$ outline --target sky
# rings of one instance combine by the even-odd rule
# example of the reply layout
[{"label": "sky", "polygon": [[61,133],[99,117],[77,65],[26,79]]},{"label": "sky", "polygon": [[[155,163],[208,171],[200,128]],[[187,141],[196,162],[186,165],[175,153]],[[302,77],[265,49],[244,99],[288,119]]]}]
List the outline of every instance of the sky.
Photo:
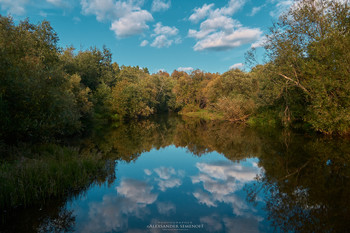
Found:
[{"label": "sky", "polygon": [[219,0],[215,1],[197,0],[60,0],[0,0],[0,14],[4,16],[11,15],[16,23],[28,17],[31,22],[36,24],[43,20],[48,20],[60,38],[58,46],[62,47],[73,46],[77,51],[88,49],[93,46],[100,48],[104,46],[110,49],[113,55],[112,59],[120,65],[147,67],[152,74],[162,70],[170,73],[175,69],[190,72],[196,69],[200,69],[209,72],[225,72],[232,68],[246,69],[244,55],[252,47],[256,48],[259,56],[263,53],[262,43],[264,36],[281,13],[291,5],[292,0]]}]

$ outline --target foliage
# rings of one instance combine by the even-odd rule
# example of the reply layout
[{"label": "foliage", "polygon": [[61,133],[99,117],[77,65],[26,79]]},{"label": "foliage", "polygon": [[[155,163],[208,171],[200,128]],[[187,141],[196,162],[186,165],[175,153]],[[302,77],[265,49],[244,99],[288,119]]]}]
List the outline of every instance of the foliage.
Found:
[{"label": "foliage", "polygon": [[350,4],[346,1],[330,1],[322,0],[318,1],[302,0],[294,4],[287,13],[283,15],[267,37],[266,47],[269,62],[266,66],[270,76],[274,80],[274,84],[282,89],[281,96],[288,121],[292,121],[294,117],[287,117],[294,114],[300,119],[311,124],[314,129],[323,133],[348,133],[350,126],[350,69],[350,56],[348,49],[350,42]]},{"label": "foliage", "polygon": [[[0,137],[8,139],[24,139],[28,137],[40,139],[44,139],[54,136],[72,134],[80,130],[81,126],[80,119],[80,114],[86,110],[78,106],[83,101],[83,94],[76,90],[72,90],[74,81],[70,83],[68,78],[64,73],[60,65],[58,54],[59,50],[57,46],[58,37],[48,22],[44,21],[37,25],[30,24],[27,20],[20,22],[18,26],[15,26],[11,18],[0,16],[0,105],[1,109],[0,128]],[[76,95],[79,100],[74,99]]]},{"label": "foliage", "polygon": [[236,122],[245,121],[253,112],[255,108],[255,104],[251,99],[249,100],[242,98],[244,97],[240,97],[232,98],[224,97],[219,99],[215,107],[219,110],[218,111],[223,113],[225,119]]},{"label": "foliage", "polygon": [[0,17],[0,138],[7,141],[15,140],[51,140],[59,137],[77,134],[84,130],[90,119],[104,119],[111,121],[117,121],[148,117],[154,114],[170,111],[207,118],[241,122],[249,121],[251,125],[277,125],[297,127],[302,126],[327,134],[344,134],[350,131],[350,54],[347,49],[350,45],[349,12],[350,7],[348,1],[302,0],[296,2],[278,21],[267,36],[265,44],[267,62],[263,65],[258,65],[248,72],[234,69],[221,74],[195,70],[190,73],[174,70],[171,75],[163,71],[151,75],[147,68],[120,66],[112,60],[111,51],[104,46],[101,50],[95,47],[77,53],[73,47],[62,49],[57,46],[58,37],[47,20],[35,25],[26,20],[16,25],[10,17]]}]

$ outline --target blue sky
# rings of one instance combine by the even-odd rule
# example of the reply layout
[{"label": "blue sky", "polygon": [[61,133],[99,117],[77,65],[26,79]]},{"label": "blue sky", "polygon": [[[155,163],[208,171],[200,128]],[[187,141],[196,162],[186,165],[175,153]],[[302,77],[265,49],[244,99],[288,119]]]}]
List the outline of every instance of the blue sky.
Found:
[{"label": "blue sky", "polygon": [[48,20],[60,37],[59,46],[64,47],[72,45],[77,49],[87,49],[93,45],[101,49],[104,44],[112,51],[114,61],[121,65],[148,67],[151,73],[164,70],[170,73],[175,69],[190,71],[194,69],[200,69],[205,71],[222,73],[233,67],[243,68],[245,52],[252,47],[257,47],[258,53],[262,54],[262,48],[259,48],[264,34],[268,32],[268,28],[276,21],[281,11],[289,6],[293,0],[223,0],[213,1],[197,0],[193,1],[187,0],[0,0],[0,14],[5,15],[11,14],[16,22],[27,17],[32,23],[36,23],[44,19]]}]

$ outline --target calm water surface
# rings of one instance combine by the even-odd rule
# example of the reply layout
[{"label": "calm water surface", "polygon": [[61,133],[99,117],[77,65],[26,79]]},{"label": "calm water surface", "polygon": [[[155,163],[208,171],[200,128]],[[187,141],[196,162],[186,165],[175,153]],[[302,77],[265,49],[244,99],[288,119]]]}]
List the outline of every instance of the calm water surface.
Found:
[{"label": "calm water surface", "polygon": [[349,144],[347,140],[324,139],[299,135],[284,131],[262,132],[244,127],[222,122],[206,122],[190,119],[166,116],[161,118],[117,126],[113,129],[97,133],[91,138],[81,143],[81,150],[91,150],[108,155],[106,165],[112,166],[111,173],[107,178],[97,180],[85,190],[62,199],[50,201],[44,204],[19,211],[7,221],[3,232],[172,232],[249,232],[348,232],[349,215]]}]

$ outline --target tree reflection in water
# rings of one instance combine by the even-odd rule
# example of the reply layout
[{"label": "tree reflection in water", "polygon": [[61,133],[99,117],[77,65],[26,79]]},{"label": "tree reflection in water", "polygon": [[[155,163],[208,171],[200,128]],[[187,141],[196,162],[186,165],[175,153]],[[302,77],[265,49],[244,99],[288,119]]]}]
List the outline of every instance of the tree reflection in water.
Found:
[{"label": "tree reflection in water", "polygon": [[259,164],[265,171],[262,175],[257,178],[258,182],[254,186],[247,189],[248,193],[248,198],[251,202],[255,202],[258,194],[263,191],[268,218],[272,221],[274,226],[279,228],[284,232],[350,232],[349,222],[350,218],[350,207],[348,199],[350,195],[350,185],[349,181],[350,173],[349,165],[350,157],[350,142],[346,139],[331,139],[315,137],[307,137],[293,134],[289,132],[285,132],[275,136],[265,137],[266,141],[262,144],[261,151],[259,158]]},{"label": "tree reflection in water", "polygon": [[[185,148],[194,155],[200,157],[207,153],[216,151],[235,163],[226,162],[197,162],[195,166],[199,173],[190,177],[192,185],[200,185],[201,189],[193,190],[193,199],[209,208],[224,203],[232,207],[236,219],[215,214],[200,217],[199,222],[207,224],[209,231],[221,231],[239,225],[247,229],[257,229],[260,216],[250,216],[249,207],[234,193],[244,187],[249,201],[254,204],[265,203],[266,215],[278,232],[350,232],[347,222],[350,218],[348,201],[350,187],[349,180],[350,143],[345,139],[328,139],[317,136],[303,136],[285,131],[262,132],[247,127],[226,122],[206,122],[202,120],[165,115],[145,120],[125,123],[112,128],[96,130],[91,137],[79,140],[80,154],[96,154],[106,161],[106,167],[102,176],[95,176],[94,185],[112,184],[115,180],[115,165],[118,160],[129,162],[136,161],[142,153],[171,146]],[[182,185],[184,172],[163,166],[152,169],[143,169],[148,179],[153,179],[155,190],[143,181],[121,178],[117,188],[118,196],[107,196],[103,203],[90,203],[97,216],[112,207],[115,214],[118,209],[128,214],[133,208],[137,218],[150,212],[149,206],[153,204],[158,212],[167,216],[175,214],[178,207],[169,201],[156,201],[160,193]],[[27,232],[65,232],[73,230],[76,221],[74,213],[67,208],[66,203],[73,198],[80,199],[89,186],[84,189],[68,193],[54,202],[48,201],[39,207],[32,207],[16,212],[14,218],[7,219],[1,230],[5,232],[22,231],[27,228]],[[127,221],[124,215],[118,215],[120,221],[112,223],[110,230],[126,229]],[[258,158],[258,163],[242,170],[239,164],[249,158]],[[144,191],[138,196],[131,193],[135,188]],[[18,226],[14,222],[19,218],[27,222]],[[101,230],[92,221],[90,229]]]}]

